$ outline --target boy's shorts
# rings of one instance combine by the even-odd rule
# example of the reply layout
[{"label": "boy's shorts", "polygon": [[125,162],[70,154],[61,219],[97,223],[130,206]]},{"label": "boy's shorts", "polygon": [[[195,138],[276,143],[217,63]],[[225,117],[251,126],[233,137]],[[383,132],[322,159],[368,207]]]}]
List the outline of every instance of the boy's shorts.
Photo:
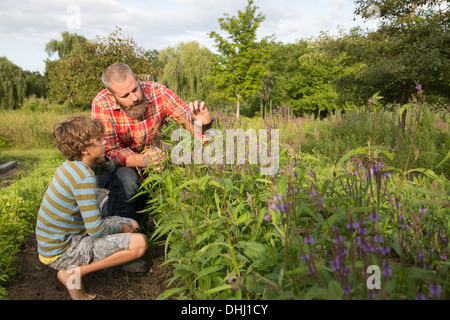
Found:
[{"label": "boy's shorts", "polygon": [[[82,265],[86,265],[94,261],[101,260],[120,250],[125,250],[129,249],[130,241],[130,233],[119,233],[99,238],[93,238],[87,234],[81,235],[77,235],[72,238],[68,249],[52,263],[47,266],[57,270],[67,270]],[[125,224],[132,226],[132,220],[128,218],[116,216],[112,216],[103,218],[105,224],[113,226],[121,226]]]}]

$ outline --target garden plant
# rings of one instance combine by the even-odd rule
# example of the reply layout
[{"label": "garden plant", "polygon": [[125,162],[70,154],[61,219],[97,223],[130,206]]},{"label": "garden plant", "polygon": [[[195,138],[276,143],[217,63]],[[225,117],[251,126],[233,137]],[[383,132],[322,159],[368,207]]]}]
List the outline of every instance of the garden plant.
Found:
[{"label": "garden plant", "polygon": [[[174,142],[169,138],[176,125],[168,123],[158,144],[169,154],[163,171],[148,170],[140,192],[151,194],[146,212],[157,224],[151,239],[164,243],[166,250],[166,264],[173,266],[173,276],[168,284],[170,288],[158,298],[201,299],[445,299],[450,296],[448,261],[449,250],[448,179],[448,134],[443,127],[447,120],[445,112],[432,111],[425,101],[422,90],[420,86],[415,102],[405,106],[409,111],[407,135],[397,141],[387,140],[395,134],[395,124],[403,110],[389,114],[383,111],[382,98],[377,94],[371,98],[364,113],[352,112],[336,115],[325,121],[292,118],[287,107],[279,108],[261,126],[280,129],[280,169],[273,176],[261,176],[259,164],[198,164],[175,165],[169,161]],[[217,126],[222,130],[239,127],[247,129],[250,124],[216,113]],[[438,164],[431,168],[417,166],[431,160]]]}]

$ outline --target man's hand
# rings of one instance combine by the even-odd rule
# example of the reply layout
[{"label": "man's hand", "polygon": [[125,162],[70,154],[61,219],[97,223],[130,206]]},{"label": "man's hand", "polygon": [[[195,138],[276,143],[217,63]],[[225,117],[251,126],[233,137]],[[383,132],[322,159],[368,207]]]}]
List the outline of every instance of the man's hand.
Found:
[{"label": "man's hand", "polygon": [[158,148],[154,147],[147,151],[143,154],[144,158],[144,166],[154,166],[156,167],[152,170],[158,171],[164,169],[164,167],[160,166],[159,166],[165,158],[165,153],[161,150]]},{"label": "man's hand", "polygon": [[158,148],[154,147],[141,154],[136,153],[129,156],[126,161],[126,167],[137,167],[142,168],[151,166],[155,166],[154,170],[160,170],[165,169],[161,166],[159,166],[165,158],[164,152]]},{"label": "man's hand", "polygon": [[204,126],[210,124],[212,120],[211,116],[208,110],[205,105],[205,102],[198,103],[200,102],[196,101],[195,102],[191,102],[189,103],[189,107],[193,117],[193,120],[197,122],[201,122],[202,126]]}]

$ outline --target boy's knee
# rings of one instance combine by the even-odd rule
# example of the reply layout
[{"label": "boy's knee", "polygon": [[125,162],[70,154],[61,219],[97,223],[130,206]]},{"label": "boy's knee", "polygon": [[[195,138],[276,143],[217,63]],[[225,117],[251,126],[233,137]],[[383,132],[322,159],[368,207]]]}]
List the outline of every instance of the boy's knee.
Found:
[{"label": "boy's knee", "polygon": [[136,249],[138,253],[139,256],[142,256],[144,254],[148,247],[148,241],[147,237],[143,234],[139,233],[133,233],[135,234],[131,234],[131,244],[133,247],[133,249]]}]

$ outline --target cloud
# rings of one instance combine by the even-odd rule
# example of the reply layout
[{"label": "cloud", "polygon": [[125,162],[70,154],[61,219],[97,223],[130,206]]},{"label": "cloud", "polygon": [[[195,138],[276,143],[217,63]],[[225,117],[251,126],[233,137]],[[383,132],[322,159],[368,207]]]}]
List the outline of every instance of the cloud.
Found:
[{"label": "cloud", "polygon": [[[44,49],[46,43],[53,39],[60,39],[63,31],[79,34],[93,40],[98,36],[105,37],[119,26],[125,36],[131,36],[138,44],[146,49],[163,49],[169,46],[174,46],[179,42],[197,41],[212,49],[214,42],[207,34],[212,31],[221,32],[218,20],[226,14],[233,16],[240,10],[244,10],[247,2],[243,0],[80,0],[24,0],[18,1],[0,0],[9,3],[0,5],[0,56],[6,55],[12,62],[16,59],[23,68],[39,65],[38,70],[43,71],[46,55]],[[353,5],[351,0],[320,0],[316,1],[296,0],[254,0],[255,4],[266,18],[258,30],[258,38],[273,35],[280,41],[291,42],[299,39],[318,35],[321,30],[333,29],[344,20],[352,19],[348,15],[349,7]]]}]

